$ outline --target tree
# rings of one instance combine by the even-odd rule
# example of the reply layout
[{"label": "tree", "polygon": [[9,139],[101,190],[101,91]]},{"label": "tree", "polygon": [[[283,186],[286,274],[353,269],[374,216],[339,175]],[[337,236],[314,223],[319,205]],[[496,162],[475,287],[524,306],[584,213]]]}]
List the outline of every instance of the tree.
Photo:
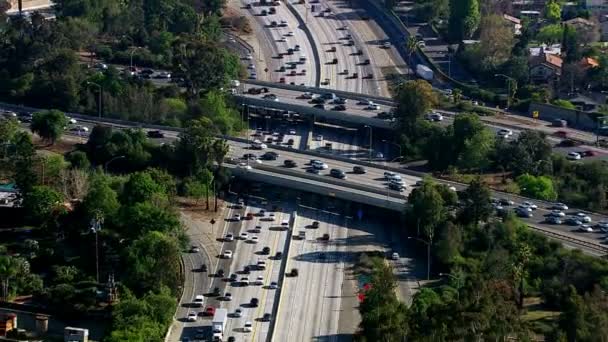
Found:
[{"label": "tree", "polygon": [[562,46],[566,56],[565,61],[569,63],[579,61],[582,57],[580,49],[580,44],[577,32],[575,28],[570,25],[565,25],[563,31]]},{"label": "tree", "polygon": [[545,6],[545,18],[549,20],[550,22],[557,23],[561,21],[561,6],[558,2],[554,0],[550,0]]},{"label": "tree", "polygon": [[561,99],[556,99],[552,101],[552,103],[553,105],[564,108],[574,110],[576,109],[576,106],[571,102],[567,100]]},{"label": "tree", "polygon": [[537,34],[536,39],[544,43],[551,44],[560,42],[563,38],[563,27],[559,24],[551,24],[542,27]]},{"label": "tree", "polygon": [[478,0],[450,0],[450,6],[449,29],[451,36],[454,41],[459,41],[470,38],[474,34],[478,27],[480,20],[480,12]]},{"label": "tree", "polygon": [[23,205],[27,216],[30,221],[35,224],[40,224],[51,221],[54,217],[63,212],[62,203],[63,198],[62,198],[61,194],[47,186],[36,186],[24,196]]},{"label": "tree", "polygon": [[518,185],[524,195],[531,197],[548,201],[557,200],[557,193],[553,185],[553,181],[549,177],[545,176],[535,176],[527,174],[523,174],[516,179]]},{"label": "tree", "polygon": [[159,232],[152,231],[143,235],[133,242],[128,249],[127,266],[127,279],[125,279],[131,288],[144,292],[165,286],[170,289],[173,295],[177,295],[177,290],[181,283],[180,278],[179,264],[180,252],[177,242],[174,238],[170,237]]},{"label": "tree", "polygon": [[10,117],[0,119],[0,144],[2,144],[2,154],[5,158],[8,155],[7,150],[13,145],[16,135],[20,128],[19,123],[17,119]]},{"label": "tree", "polygon": [[26,132],[18,132],[14,139],[15,152],[11,157],[14,171],[13,178],[23,197],[27,193],[38,183],[37,175],[32,168],[35,154],[35,150],[30,135]]},{"label": "tree", "polygon": [[410,222],[416,226],[418,231],[421,228],[428,241],[432,242],[436,226],[444,219],[445,215],[444,201],[441,195],[437,189],[437,185],[429,179],[425,179],[422,185],[412,191],[408,197],[408,208],[406,214]]},{"label": "tree", "polygon": [[480,25],[480,44],[479,51],[481,55],[482,61],[485,68],[494,70],[510,58],[512,49],[515,41],[513,27],[500,15],[489,15],[482,17]]},{"label": "tree", "polygon": [[202,169],[207,168],[212,159],[212,146],[214,139],[214,134],[218,132],[215,127],[208,118],[202,118],[191,122],[180,135],[176,150],[176,158],[178,163],[184,170],[184,174],[192,176],[197,174]]},{"label": "tree", "polygon": [[196,205],[198,205],[200,199],[202,199],[208,192],[206,185],[202,182],[195,178],[191,177],[184,180],[184,189],[185,195],[194,198],[196,201]]},{"label": "tree", "polygon": [[32,131],[51,144],[54,144],[56,140],[60,138],[64,131],[64,127],[67,127],[67,120],[63,112],[56,110],[50,110],[34,113],[30,127]]},{"label": "tree", "polygon": [[177,214],[169,207],[156,205],[150,202],[139,202],[129,206],[122,207],[121,221],[122,229],[122,235],[128,238],[135,238],[144,235],[149,232],[156,231],[170,235],[176,233],[181,225]]},{"label": "tree", "polygon": [[122,198],[123,203],[132,204],[151,200],[154,194],[163,194],[163,188],[158,183],[154,181],[149,173],[145,172],[138,172],[131,174],[123,189]]},{"label": "tree", "polygon": [[66,158],[67,160],[70,164],[72,169],[78,169],[85,170],[90,169],[91,165],[85,152],[81,151],[74,151],[67,154]]},{"label": "tree", "polygon": [[547,173],[551,171],[551,160],[552,148],[551,144],[547,141],[546,136],[543,132],[529,130],[525,130],[520,133],[517,140],[509,142],[501,141],[498,142],[494,158],[494,163],[507,169],[513,171],[515,175],[519,175],[527,173],[535,175],[543,173]]},{"label": "tree", "polygon": [[12,257],[8,255],[0,255],[0,279],[2,288],[0,292],[0,298],[4,301],[8,301],[10,293],[9,290],[10,281],[17,275],[18,271],[18,266],[16,260]]},{"label": "tree", "polygon": [[489,187],[482,181],[480,177],[476,177],[469,185],[462,193],[463,201],[463,205],[459,216],[464,220],[465,223],[473,223],[476,225],[481,221],[487,221],[493,211],[493,208],[490,201],[490,195],[491,195]]},{"label": "tree", "polygon": [[91,175],[89,190],[83,201],[83,206],[88,218],[92,218],[98,215],[111,220],[115,217],[120,205],[118,201],[118,194],[111,188],[110,179],[108,176],[99,173]]},{"label": "tree", "polygon": [[412,56],[416,53],[418,46],[419,43],[416,37],[409,35],[406,41],[406,48],[408,59],[408,64],[413,71],[413,69]]},{"label": "tree", "polygon": [[436,106],[438,102],[438,98],[431,85],[427,82],[423,80],[416,80],[414,81],[409,81],[401,85],[397,90],[396,100],[397,104],[395,115],[402,130],[407,135],[412,134],[416,122],[424,116],[432,107]]}]

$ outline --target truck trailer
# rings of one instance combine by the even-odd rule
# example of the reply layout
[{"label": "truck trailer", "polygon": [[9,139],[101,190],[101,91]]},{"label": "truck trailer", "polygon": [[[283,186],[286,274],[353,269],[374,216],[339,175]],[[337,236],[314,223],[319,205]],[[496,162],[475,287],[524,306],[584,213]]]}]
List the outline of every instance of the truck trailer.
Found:
[{"label": "truck trailer", "polygon": [[433,71],[428,67],[424,65],[420,64],[419,63],[416,67],[416,74],[421,78],[425,80],[430,81],[433,79]]},{"label": "truck trailer", "polygon": [[227,309],[218,308],[215,312],[212,322],[212,327],[213,341],[219,341],[223,340],[223,335],[227,320],[227,316],[228,312]]}]

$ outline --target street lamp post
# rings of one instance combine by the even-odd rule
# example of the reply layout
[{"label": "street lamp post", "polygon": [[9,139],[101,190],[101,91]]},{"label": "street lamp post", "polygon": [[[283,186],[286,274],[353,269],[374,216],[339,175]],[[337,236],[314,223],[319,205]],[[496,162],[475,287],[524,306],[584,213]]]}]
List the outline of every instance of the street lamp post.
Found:
[{"label": "street lamp post", "polygon": [[114,157],[104,164],[104,172],[108,173],[107,172],[107,169],[110,163],[118,159],[127,158],[123,155],[118,156]]},{"label": "street lamp post", "polygon": [[372,160],[373,142],[372,137],[372,127],[369,125],[367,125],[363,126],[369,129],[369,161],[371,164]]},{"label": "street lamp post", "polygon": [[457,289],[457,298],[458,302],[460,302],[459,297],[460,288],[462,287],[461,282],[461,277],[456,276],[450,273],[439,273],[439,276],[446,276],[451,278],[455,280],[457,284],[456,283]]},{"label": "street lamp post", "polygon": [[511,89],[511,85],[510,81],[516,82],[516,80],[514,78],[504,74],[494,74],[495,77],[501,77],[505,78],[507,85],[507,104],[505,109],[508,110],[510,106],[510,101],[511,95],[510,93]]},{"label": "street lamp post", "polygon": [[418,238],[409,236],[408,239],[412,239],[425,243],[427,246],[427,280],[430,280],[430,268],[431,264],[430,253],[431,245],[430,241],[428,241]]},{"label": "street lamp post", "polygon": [[102,117],[101,106],[103,87],[100,85],[94,82],[89,81],[88,80],[87,85],[90,85],[95,86],[99,88],[98,101],[98,117],[100,118]]},{"label": "street lamp post", "polygon": [[104,220],[103,216],[99,214],[96,214],[94,218],[91,220],[90,225],[91,232],[95,233],[95,248],[96,270],[96,280],[98,284],[99,282],[99,263],[98,242],[98,234],[101,229],[101,225],[103,224]]}]

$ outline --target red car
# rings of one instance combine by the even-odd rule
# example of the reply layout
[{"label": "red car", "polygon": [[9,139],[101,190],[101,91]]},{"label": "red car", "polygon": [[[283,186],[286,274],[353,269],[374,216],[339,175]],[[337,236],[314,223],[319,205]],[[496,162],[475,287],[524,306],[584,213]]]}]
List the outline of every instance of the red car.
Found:
[{"label": "red car", "polygon": [[568,137],[568,132],[561,130],[554,132],[554,135],[561,138],[565,138]]},{"label": "red car", "polygon": [[216,308],[215,310],[215,308],[210,306],[211,307],[207,307],[204,312],[204,316],[214,316]]}]

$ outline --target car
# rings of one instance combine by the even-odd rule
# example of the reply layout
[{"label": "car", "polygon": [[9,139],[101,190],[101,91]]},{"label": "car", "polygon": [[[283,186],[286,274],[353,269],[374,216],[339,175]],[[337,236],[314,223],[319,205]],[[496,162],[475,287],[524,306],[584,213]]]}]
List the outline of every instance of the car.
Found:
[{"label": "car", "polygon": [[240,308],[236,308],[233,314],[233,317],[242,317],[242,309]]},{"label": "car", "polygon": [[564,210],[568,210],[569,208],[566,204],[562,203],[554,203],[551,208],[552,209]]},{"label": "car", "polygon": [[293,135],[297,134],[296,129],[292,129],[294,128],[288,130],[288,134]]},{"label": "car", "polygon": [[564,217],[566,216],[564,212],[559,210],[553,210],[547,215],[555,217]]},{"label": "car", "polygon": [[276,281],[272,281],[272,283],[271,281],[268,287],[268,289],[277,289],[278,287],[278,283]]},{"label": "car", "polygon": [[511,130],[507,129],[501,129],[496,133],[499,138],[505,138],[505,139],[510,137],[514,134],[513,133]]},{"label": "car", "polygon": [[365,109],[370,110],[379,110],[380,108],[380,106],[376,104],[371,104],[365,107],[367,108]]},{"label": "car", "polygon": [[321,169],[316,168],[312,167],[310,168],[309,168],[305,171],[307,172],[319,175],[321,171]]},{"label": "car", "polygon": [[515,204],[514,201],[504,198],[500,199],[499,198],[499,203],[502,205],[506,206],[510,206]]},{"label": "car", "polygon": [[71,131],[79,133],[85,133],[89,132],[89,128],[84,126],[78,125],[73,127],[69,130]]},{"label": "car", "polygon": [[249,239],[248,238],[248,234],[247,232],[243,232],[239,235],[240,239],[245,240]]},{"label": "car", "polygon": [[236,340],[237,339],[233,336],[229,336],[231,337],[228,337],[227,342],[235,342]]},{"label": "car", "polygon": [[260,225],[256,225],[251,231],[253,233],[257,233],[258,235],[261,231],[262,227]]},{"label": "car", "polygon": [[593,229],[590,225],[586,224],[582,224],[579,228],[580,231],[585,232],[591,233],[595,231]]},{"label": "car", "polygon": [[561,221],[560,217],[554,216],[548,216],[547,218],[546,216],[545,222],[549,224],[560,224],[562,223],[562,219]]},{"label": "car", "polygon": [[608,232],[608,221],[601,221],[596,224],[596,225],[598,228],[605,232]]},{"label": "car", "polygon": [[253,285],[263,285],[263,280],[264,280],[263,276],[258,276],[257,278],[256,276],[256,280],[253,283]]},{"label": "car", "polygon": [[330,235],[326,233],[327,234],[323,234],[321,238],[319,239],[323,241],[328,241],[330,239]]},{"label": "car", "polygon": [[244,324],[243,331],[244,332],[252,332],[252,323],[249,321],[248,321]]},{"label": "car", "polygon": [[330,171],[330,175],[335,178],[344,179],[348,178],[347,177],[344,171],[343,171],[339,169],[331,169]]},{"label": "car", "polygon": [[384,42],[382,45],[383,48],[387,49],[391,47],[391,46],[390,42]]},{"label": "car", "polygon": [[290,168],[297,167],[297,163],[295,161],[288,159],[289,160],[285,160],[283,164],[285,165],[283,166]]},{"label": "car", "polygon": [[203,314],[205,316],[214,316],[216,311],[215,307],[210,306],[206,308]]},{"label": "car", "polygon": [[312,163],[311,164],[313,168],[314,169],[323,170],[328,169],[328,165],[325,163],[321,161],[316,161]]},{"label": "car", "polygon": [[406,184],[404,180],[402,179],[390,179],[389,182],[389,184],[396,184],[404,187],[405,185],[406,187]]},{"label": "car", "polygon": [[251,236],[249,240],[250,243],[258,243],[259,241],[259,240],[258,236]]},{"label": "car", "polygon": [[247,277],[242,277],[239,282],[240,284],[244,286],[248,286],[249,284],[249,278]]},{"label": "car", "polygon": [[231,259],[233,255],[233,252],[230,250],[226,250],[225,252],[224,250],[223,257],[226,259]]},{"label": "car", "polygon": [[313,93],[309,92],[306,92],[302,93],[299,97],[299,98],[304,99],[313,99],[314,95]]},{"label": "car", "polygon": [[224,295],[223,299],[226,301],[231,301],[232,299],[232,294],[228,292],[227,291]]},{"label": "car", "polygon": [[157,74],[155,78],[160,79],[170,79],[171,77],[171,73],[167,72],[161,72]]},{"label": "car", "polygon": [[579,226],[583,224],[581,220],[578,217],[574,216],[572,217],[570,217],[565,220],[565,223],[572,226]]},{"label": "car", "polygon": [[204,296],[202,295],[196,295],[194,300],[193,302],[193,306],[197,307],[201,307],[203,304],[204,300]]},{"label": "car", "polygon": [[398,253],[397,252],[393,252],[391,255],[391,259],[394,260],[399,260],[400,257]]},{"label": "car", "polygon": [[533,211],[533,209],[527,206],[521,205],[520,205],[515,209],[517,210],[531,212]]},{"label": "car", "polygon": [[265,313],[261,319],[261,321],[265,322],[269,322],[271,319],[271,314],[269,313]]},{"label": "car", "polygon": [[526,201],[522,203],[522,206],[528,207],[532,209],[532,210],[536,210],[538,207],[537,205],[532,203],[528,201]]},{"label": "car", "polygon": [[534,216],[533,215],[531,211],[527,210],[524,208],[519,208],[517,209],[516,210],[516,214],[520,217],[526,218],[530,218]]},{"label": "car", "polygon": [[270,152],[267,152],[261,156],[261,159],[266,160],[274,160],[278,159],[279,155],[278,153],[272,151],[268,151]]},{"label": "car", "polygon": [[405,187],[403,185],[396,183],[389,183],[388,186],[389,189],[392,190],[400,192],[404,191]]},{"label": "car", "polygon": [[240,214],[234,214],[233,219],[235,221],[240,221],[242,218]]},{"label": "car", "polygon": [[292,37],[294,36],[294,32],[290,31],[284,35],[287,37]]},{"label": "car", "polygon": [[346,106],[344,105],[337,105],[333,107],[332,110],[337,111],[344,111],[346,110]]},{"label": "car", "polygon": [[580,154],[578,152],[570,151],[568,153],[566,158],[569,160],[580,160],[582,158]]},{"label": "car", "polygon": [[320,224],[318,221],[313,221],[311,225],[312,228],[317,229],[319,228]]},{"label": "car", "polygon": [[289,146],[295,145],[293,144],[295,143],[294,139],[288,139],[287,144]]},{"label": "car", "polygon": [[438,122],[439,121],[443,121],[443,117],[442,114],[438,113],[430,113],[432,114],[428,114],[426,118],[427,120],[432,121]]},{"label": "car", "polygon": [[250,170],[253,168],[248,164],[246,163],[238,163],[237,166],[237,168],[241,169]]},{"label": "car", "polygon": [[216,273],[216,277],[224,277],[224,270],[222,269],[218,269]]},{"label": "car", "polygon": [[353,167],[353,173],[358,174],[364,174],[366,173],[366,169],[362,166],[358,166],[358,165]]},{"label": "car", "polygon": [[270,247],[266,246],[262,249],[261,254],[264,255],[269,255],[270,253]]},{"label": "car", "polygon": [[313,108],[320,109],[324,110],[325,109],[325,105],[323,104],[315,104],[313,107]]},{"label": "car", "polygon": [[199,272],[207,272],[208,270],[208,268],[206,264],[201,264],[201,266],[199,270],[201,271]]},{"label": "car", "polygon": [[255,155],[256,154],[251,153],[247,153],[243,155],[242,159],[249,160],[255,160],[259,158]]},{"label": "car", "polygon": [[272,94],[267,94],[263,96],[263,99],[277,102],[279,101],[279,99],[276,95]]},{"label": "car", "polygon": [[576,214],[576,218],[577,217],[584,223],[591,223],[592,221],[591,217],[588,215],[582,212],[580,212]]},{"label": "car", "polygon": [[224,241],[229,242],[233,241],[234,239],[234,235],[232,233],[228,233],[228,235],[227,233],[224,239]]},{"label": "car", "polygon": [[449,190],[453,192],[457,192],[457,191],[456,187],[452,186],[449,186],[448,189]]},{"label": "car", "polygon": [[390,181],[391,180],[400,180],[402,179],[401,176],[393,172],[387,171],[383,173],[386,180]]},{"label": "car", "polygon": [[298,269],[296,268],[292,268],[287,274],[287,276],[292,277],[297,277],[299,273]]},{"label": "car", "polygon": [[341,98],[337,98],[333,100],[333,103],[336,104],[345,105],[347,103],[347,99]]},{"label": "car", "polygon": [[231,282],[233,282],[237,280],[238,278],[237,279],[237,274],[233,273],[231,274],[230,275],[228,279]]},{"label": "car", "polygon": [[276,251],[274,258],[277,260],[282,258],[282,253],[283,252],[279,251],[277,253]]},{"label": "car", "polygon": [[269,213],[267,220],[268,221],[274,221],[275,217],[275,214],[271,212],[272,213]]},{"label": "car", "polygon": [[255,298],[251,298],[250,303],[249,302],[250,307],[258,307],[259,301],[259,299],[254,297]]},{"label": "car", "polygon": [[193,312],[189,312],[191,313],[188,313],[187,318],[188,321],[193,322],[197,321],[198,316],[197,313]]},{"label": "car", "polygon": [[284,37],[282,37],[278,39],[277,38],[277,42],[287,42],[287,39]]},{"label": "car", "polygon": [[190,250],[191,253],[199,253],[200,251],[200,247],[196,246],[192,246]]}]

